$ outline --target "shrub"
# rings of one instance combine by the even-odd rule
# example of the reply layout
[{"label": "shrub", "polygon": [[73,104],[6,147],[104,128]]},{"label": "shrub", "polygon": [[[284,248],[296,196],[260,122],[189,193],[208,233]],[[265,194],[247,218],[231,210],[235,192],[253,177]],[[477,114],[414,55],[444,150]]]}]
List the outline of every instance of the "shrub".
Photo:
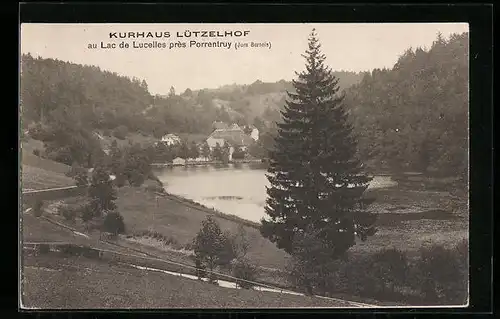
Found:
[{"label": "shrub", "polygon": [[92,259],[101,259],[101,255],[100,251],[88,246],[84,246],[82,247],[81,248],[81,254],[85,257]]},{"label": "shrub", "polygon": [[82,187],[88,186],[88,176],[86,171],[79,171],[74,175],[74,179],[77,187]]},{"label": "shrub", "polygon": [[294,255],[290,263],[286,267],[288,275],[288,281],[295,287],[302,290],[306,295],[313,295],[313,287],[318,277],[316,272],[317,268],[315,267],[310,267],[308,262]]},{"label": "shrub", "polygon": [[34,149],[33,151],[33,155],[38,156],[40,156],[41,152],[39,149]]},{"label": "shrub", "polygon": [[61,206],[58,210],[59,214],[61,215],[68,221],[74,222],[79,210],[79,207],[77,207],[65,205],[66,206]]},{"label": "shrub", "polygon": [[222,232],[218,223],[209,215],[202,223],[202,227],[193,240],[194,253],[201,262],[206,265],[209,270],[212,271],[217,267],[227,267],[235,257],[234,247],[230,236],[226,233]]},{"label": "shrub", "polygon": [[371,257],[372,262],[373,274],[375,281],[377,295],[383,295],[389,293],[394,294],[395,287],[403,285],[405,282],[408,274],[409,268],[407,257],[405,253],[393,248],[387,248],[389,249],[384,249],[377,252]]},{"label": "shrub", "polygon": [[103,226],[103,230],[116,235],[125,232],[125,226],[124,221],[122,216],[119,212],[113,211],[109,211],[106,215],[104,219]]},{"label": "shrub", "polygon": [[43,244],[44,243],[37,245],[37,246],[36,250],[38,254],[46,254],[50,252],[50,248],[49,244]]},{"label": "shrub", "polygon": [[51,149],[46,151],[46,157],[51,160],[54,161],[68,165],[72,165],[73,161],[74,161],[73,157],[74,155],[69,147],[60,147],[62,148],[57,148]]},{"label": "shrub", "polygon": [[156,231],[150,230],[146,230],[139,233],[138,236],[148,237],[153,238],[162,242],[166,245],[178,245],[178,242],[174,237],[168,236],[163,235],[163,234]]},{"label": "shrub", "polygon": [[37,199],[33,207],[33,214],[35,217],[39,217],[42,216],[43,212],[43,201]]},{"label": "shrub", "polygon": [[238,258],[244,258],[246,255],[248,251],[250,244],[250,240],[248,239],[248,235],[246,231],[244,226],[242,224],[238,224],[237,232],[233,235],[232,239],[234,247],[236,253]]},{"label": "shrub", "polygon": [[46,139],[47,135],[46,131],[45,130],[40,123],[37,123],[35,126],[31,127],[28,131],[28,135],[34,139],[37,140],[42,140]]},{"label": "shrub", "polygon": [[130,185],[134,187],[140,187],[146,180],[146,175],[142,174],[141,172],[137,171],[133,170],[135,171],[129,171],[127,175],[128,178],[127,179]]},{"label": "shrub", "polygon": [[[255,281],[258,272],[258,268],[246,259],[242,258],[236,261],[233,266],[233,276],[237,278],[244,279],[242,280],[238,280],[237,283],[238,286],[244,289],[248,289],[254,286],[252,283],[246,282],[249,281]],[[243,280],[248,280],[244,282]]]},{"label": "shrub", "polygon": [[123,125],[119,125],[113,132],[113,136],[117,138],[118,139],[123,140],[125,139],[128,132],[128,130],[126,126]]},{"label": "shrub", "polygon": [[110,178],[109,173],[104,167],[96,167],[92,173],[91,182],[88,189],[88,195],[91,199],[93,207],[95,207],[95,216],[101,216],[106,211],[112,211],[117,207],[113,200],[116,200],[116,191],[113,186],[113,183]]},{"label": "shrub", "polygon": [[404,285],[408,272],[408,263],[405,254],[395,249],[385,249],[370,255],[360,255],[342,256],[336,259],[328,259],[315,251],[313,261],[295,256],[287,267],[289,274],[289,281],[294,285],[302,289],[307,293],[312,294],[313,290],[320,294],[340,292],[386,300],[394,299],[395,288]]},{"label": "shrub", "polygon": [[328,268],[331,262],[335,260],[333,249],[329,248],[328,243],[320,236],[318,231],[312,228],[308,228],[305,232],[295,234],[293,241],[294,248],[293,251],[293,257],[290,264],[288,265],[288,269],[290,276],[289,280],[297,287],[304,289],[306,294],[312,294],[314,287],[324,286],[324,276],[329,273]]},{"label": "shrub", "polygon": [[116,174],[116,177],[114,181],[114,185],[120,188],[126,185],[127,179],[125,175],[123,174]]},{"label": "shrub", "polygon": [[200,280],[207,277],[206,267],[204,265],[200,257],[196,255],[194,255],[193,258],[195,262],[196,271],[196,275],[198,278]]},{"label": "shrub", "polygon": [[463,303],[466,296],[467,287],[463,284],[467,282],[463,275],[467,272],[463,268],[467,263],[460,260],[460,250],[464,248],[462,244],[452,249],[447,249],[442,246],[434,245],[435,246],[425,247],[420,250],[419,261],[414,265],[418,268],[412,273],[419,277],[420,289],[426,301],[430,303],[438,303],[443,302],[454,303],[458,302]]},{"label": "shrub", "polygon": [[81,255],[82,251],[82,247],[72,244],[64,244],[59,247],[60,252],[64,254],[64,255],[73,256],[77,256]]},{"label": "shrub", "polygon": [[81,206],[80,216],[83,222],[88,222],[93,219],[96,215],[95,209],[96,210],[97,208],[92,203],[88,202]]},{"label": "shrub", "polygon": [[244,151],[240,150],[235,150],[232,155],[232,158],[235,159],[243,159],[245,158],[245,154],[246,154]]},{"label": "shrub", "polygon": [[163,187],[159,185],[155,184],[150,184],[146,186],[146,190],[149,192],[158,193],[164,193],[165,191]]},{"label": "shrub", "polygon": [[467,300],[468,291],[469,269],[469,244],[467,239],[464,239],[455,246],[452,251],[456,258],[460,276],[459,280],[451,283],[450,292],[452,292],[447,294],[446,300],[447,302],[455,304],[466,304]]},{"label": "shrub", "polygon": [[371,262],[372,262],[371,256],[362,256],[354,255],[349,257],[349,259],[343,263],[340,263],[340,274],[344,279],[343,281],[345,285],[344,289],[349,292],[357,295],[374,296],[378,294],[378,288],[380,285],[375,275],[375,271],[372,266]]},{"label": "shrub", "polygon": [[66,174],[68,176],[74,178],[78,175],[81,174],[85,173],[83,174],[87,175],[87,170],[79,164],[77,162],[73,162],[70,169]]},{"label": "shrub", "polygon": [[163,186],[163,184],[159,178],[159,177],[154,174],[153,171],[149,171],[147,175],[148,179],[155,181],[160,185]]}]

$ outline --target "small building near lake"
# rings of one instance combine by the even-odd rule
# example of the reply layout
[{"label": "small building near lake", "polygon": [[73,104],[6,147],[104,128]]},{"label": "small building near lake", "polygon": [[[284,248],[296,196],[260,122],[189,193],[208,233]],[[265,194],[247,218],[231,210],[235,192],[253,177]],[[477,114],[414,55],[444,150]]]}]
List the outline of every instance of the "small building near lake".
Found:
[{"label": "small building near lake", "polygon": [[252,132],[251,130],[250,136],[254,141],[258,141],[259,137],[259,131],[256,127],[252,127]]},{"label": "small building near lake", "polygon": [[182,142],[180,137],[174,134],[166,134],[161,138],[161,142],[165,143],[167,145],[174,145],[179,144]]},{"label": "small building near lake", "polygon": [[184,165],[186,164],[186,160],[184,158],[178,157],[172,160],[172,164],[175,166],[179,166]]},{"label": "small building near lake", "polygon": [[206,141],[211,151],[215,148],[217,144],[221,147],[229,147],[229,160],[232,161],[232,155],[237,148],[247,152],[248,147],[255,141],[251,136],[246,134],[241,127],[236,124],[232,124],[229,128],[225,129],[215,129],[209,136]]}]

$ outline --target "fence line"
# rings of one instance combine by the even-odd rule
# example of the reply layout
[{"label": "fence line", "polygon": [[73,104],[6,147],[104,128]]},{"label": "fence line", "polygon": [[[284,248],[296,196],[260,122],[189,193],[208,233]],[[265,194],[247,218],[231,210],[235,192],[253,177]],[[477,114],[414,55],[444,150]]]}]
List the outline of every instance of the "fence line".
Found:
[{"label": "fence line", "polygon": [[23,195],[27,194],[38,193],[49,192],[63,190],[73,189],[79,187],[74,185],[73,186],[69,186],[54,188],[45,189],[35,190],[31,190],[23,191],[22,193]]},{"label": "fence line", "polygon": [[[114,251],[105,249],[97,248],[90,246],[86,246],[97,251],[102,252],[118,255],[143,259],[146,260],[156,261],[179,266],[189,269],[192,269],[197,271],[201,271],[225,278],[233,280],[234,283],[241,282],[245,282],[253,285],[254,286],[272,289],[281,293],[285,291],[296,293],[298,293],[294,291],[261,283],[253,281],[247,280],[224,274],[214,271],[207,270],[193,266],[177,262],[171,261],[166,260],[155,257],[148,257],[129,254]],[[368,304],[350,301],[334,298],[322,296],[314,296],[321,298],[339,302],[349,303],[358,307],[378,307],[380,306]],[[81,247],[85,247],[82,245],[76,245],[71,243],[65,242],[27,242],[22,244],[24,249],[24,245],[32,246],[36,246],[41,244],[56,245],[66,245],[70,244]]]},{"label": "fence line", "polygon": [[84,195],[87,191],[87,187],[77,186],[68,186],[66,187],[62,187],[45,189],[37,190],[23,190],[21,196],[21,200],[26,204],[32,203],[33,201],[40,200],[56,200],[64,198]]}]

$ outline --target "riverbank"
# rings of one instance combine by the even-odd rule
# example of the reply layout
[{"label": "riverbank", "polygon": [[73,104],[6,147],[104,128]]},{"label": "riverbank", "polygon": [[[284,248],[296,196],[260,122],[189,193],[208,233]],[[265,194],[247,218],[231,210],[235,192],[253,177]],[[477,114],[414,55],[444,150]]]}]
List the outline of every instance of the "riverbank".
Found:
[{"label": "riverbank", "polygon": [[235,215],[226,214],[219,211],[215,209],[207,207],[201,204],[194,201],[177,195],[172,194],[168,193],[162,194],[157,194],[157,195],[166,197],[172,200],[182,204],[186,206],[217,217],[223,219],[241,224],[245,226],[250,227],[257,229],[260,227],[260,223],[258,223],[241,218]]}]

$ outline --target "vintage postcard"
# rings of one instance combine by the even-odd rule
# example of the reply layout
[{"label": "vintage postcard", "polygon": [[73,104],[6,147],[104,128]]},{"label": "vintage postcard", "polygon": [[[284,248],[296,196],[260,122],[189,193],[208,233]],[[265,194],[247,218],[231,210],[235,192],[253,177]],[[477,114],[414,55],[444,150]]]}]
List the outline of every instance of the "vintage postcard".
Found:
[{"label": "vintage postcard", "polygon": [[469,29],[467,23],[169,24],[60,24],[22,23],[20,37],[20,137],[22,205],[20,213],[20,304],[23,309],[311,308],[466,307],[469,301],[469,221],[468,198],[469,136]]}]

